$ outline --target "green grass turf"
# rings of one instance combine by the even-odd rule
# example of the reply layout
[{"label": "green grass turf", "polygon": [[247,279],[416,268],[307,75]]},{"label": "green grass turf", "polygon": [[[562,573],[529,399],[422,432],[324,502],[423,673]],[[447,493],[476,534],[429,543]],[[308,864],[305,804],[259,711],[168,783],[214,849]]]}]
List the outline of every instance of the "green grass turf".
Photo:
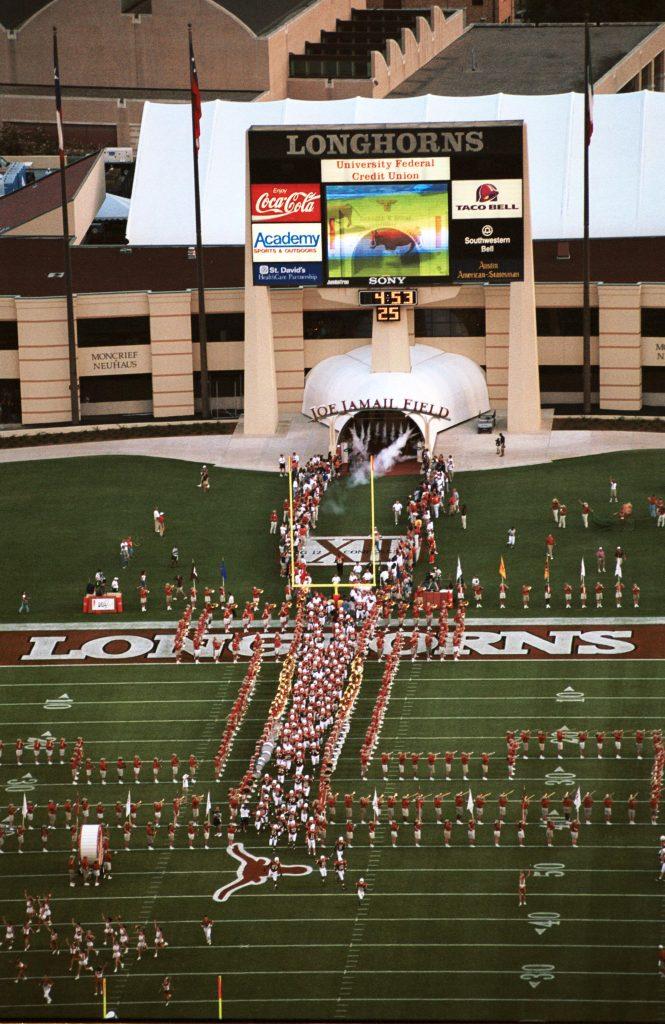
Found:
[{"label": "green grass turf", "polygon": [[[149,617],[177,620],[178,612],[166,613],[162,586],[175,575],[170,560],[172,545],[179,546],[181,571],[188,586],[192,558],[199,572],[199,588],[221,585],[220,564],[225,559],[229,591],[246,598],[256,581],[276,600],[279,594],[275,538],[268,535],[268,517],[280,494],[275,475],[210,469],[211,489],[207,495],[198,489],[199,467],[190,463],[141,457],[105,456],[8,464],[2,467],[3,486],[0,501],[2,520],[11,526],[4,550],[4,584],[0,591],[0,618],[17,622],[20,592],[25,588],[32,597],[30,621],[91,621],[81,613],[82,597],[88,578],[101,568],[110,582],[117,573],[123,593],[127,620],[139,617],[138,578],[143,568],[148,572]],[[136,553],[127,570],[120,567],[119,541],[129,534],[139,543]],[[167,529],[163,539],[153,532],[153,508],[166,512]]]},{"label": "green grass turf", "polygon": [[[661,452],[624,452],[570,459],[535,466],[457,473],[453,481],[468,509],[467,531],[462,530],[460,516],[440,518],[437,525],[438,564],[446,578],[454,579],[459,556],[467,584],[476,574],[485,588],[481,615],[498,614],[499,558],[504,557],[508,577],[509,593],[505,616],[553,616],[564,611],[563,583],[573,585],[573,614],[580,611],[579,590],[581,558],[585,560],[588,600],[585,615],[662,615],[665,609],[662,581],[665,564],[665,531],[658,530],[648,512],[647,495],[665,493],[665,474]],[[333,502],[324,501],[317,531],[320,536],[367,533],[368,487],[350,487],[342,483]],[[403,502],[416,480],[397,476],[377,481],[377,526],[385,536],[405,531],[406,515],[402,515],[401,528],[395,529],[390,507],[397,497]],[[621,612],[614,607],[614,549],[620,543],[627,554],[623,580],[626,586]],[[545,538],[551,529],[556,538],[555,557],[551,567],[552,606],[548,613],[544,600]],[[609,475],[618,479],[619,502],[633,501],[634,517],[622,528],[613,514],[621,505],[609,504]],[[567,529],[556,529],[551,512],[551,500],[555,495],[568,506]],[[596,613],[593,586],[599,578],[605,585],[604,610]],[[606,550],[606,575],[597,576],[595,552],[601,543]],[[594,511],[588,530],[583,529],[580,500],[587,500]],[[532,585],[530,612],[522,612],[521,585]],[[641,587],[640,611],[635,612],[629,590],[634,581]],[[513,551],[506,546],[509,528],[517,528],[517,544]],[[423,552],[418,577],[427,569]]]},{"label": "green grass turf", "polygon": [[[27,589],[33,599],[27,622],[91,620],[80,612],[84,583],[101,567],[110,579],[118,573],[125,596],[125,620],[138,618],[138,573],[145,567],[151,592],[147,618],[177,619],[165,612],[162,586],[172,575],[169,550],[177,543],[186,581],[192,557],[197,561],[200,587],[220,584],[219,565],[224,557],[229,575],[229,588],[239,600],[246,600],[254,583],[264,586],[266,599],[280,600],[275,538],[267,533],[270,509],[280,506],[287,493],[287,482],[274,474],[211,469],[212,490],[206,496],[197,488],[198,466],[177,461],[135,457],[107,456],[6,464],[1,471],[0,515],[6,528],[0,596],[0,621],[17,621],[20,591]],[[563,611],[562,583],[569,582],[575,587],[574,606],[579,611],[578,592],[580,558],[585,557],[589,592],[596,580],[594,551],[601,542],[609,555],[604,615],[634,614],[628,589],[635,579],[642,588],[641,614],[656,615],[665,612],[665,593],[661,584],[665,567],[665,531],[658,531],[647,513],[646,495],[665,492],[665,474],[660,452],[628,452],[559,461],[537,466],[456,474],[455,482],[468,509],[468,530],[462,531],[459,518],[440,520],[436,528],[443,576],[454,575],[458,554],[467,580],[477,573],[486,588],[482,614],[498,612],[498,565],[501,554],[506,560],[510,588],[507,615],[522,614],[519,589],[524,581],[533,584],[530,616],[546,613],[543,600],[544,538],[553,526],[549,505],[554,494],[568,503],[568,529],[555,531],[557,546],[552,572],[552,616]],[[322,536],[369,534],[369,488],[335,484],[324,500],[317,533]],[[618,477],[620,499],[635,502],[635,519],[622,530],[617,521],[583,530],[577,499],[589,500],[600,522],[609,518],[609,474]],[[397,496],[403,500],[416,479],[399,475],[376,481],[377,526],[385,536],[395,533],[390,507]],[[627,588],[621,613],[614,609],[612,552],[620,541],[628,555],[624,578]],[[128,533],[141,540],[135,559],[127,570],[120,570],[119,541]],[[163,540],[153,533],[152,511],[156,504],[167,513],[167,531]],[[517,548],[509,554],[505,541],[510,526],[517,527]],[[319,570],[316,579],[332,576]],[[585,614],[597,614],[590,605]]]},{"label": "green grass turf", "polygon": [[[66,877],[66,836],[62,828],[51,834],[51,853],[40,853],[38,831],[30,833],[22,858],[9,838],[0,862],[0,915],[21,922],[23,890],[53,893],[54,918],[64,939],[72,916],[98,931],[101,912],[119,914],[129,923],[160,920],[170,945],[161,958],[137,962],[132,950],[125,975],[109,977],[109,1005],[124,1018],[212,1019],[216,1016],[215,977],[224,975],[225,1019],[326,1019],[662,1021],[662,984],[656,973],[656,946],[663,941],[662,895],[656,882],[658,834],[641,803],[636,828],[626,824],[625,797],[634,790],[647,794],[650,757],[638,762],[627,740],[623,759],[589,757],[581,762],[573,745],[560,763],[549,747],[547,761],[519,761],[513,796],[562,789],[544,778],[558,766],[575,775],[574,785],[615,794],[615,825],[601,825],[597,806],[592,827],[583,826],[577,851],[562,832],[549,852],[532,806],[525,850],[517,849],[512,802],[501,850],[491,846],[492,798],[474,850],[468,847],[464,828],[455,827],[452,849],[446,850],[428,805],[421,849],[415,849],[410,829],[403,828],[395,850],[382,827],[373,855],[360,825],[349,858],[349,887],[342,893],[331,876],[323,889],[318,876],[283,878],[276,892],[266,885],[235,894],[223,906],[212,903],[212,891],[234,877],[236,865],[216,842],[211,850],[178,848],[169,855],[163,832],[151,854],[140,827],[132,852],[116,854],[113,880],[99,889],[69,888]],[[93,755],[124,756],[195,752],[202,762],[199,790],[218,796],[243,772],[274,692],[278,668],[267,663],[221,784],[213,785],[210,759],[243,671],[241,666],[24,667],[0,670],[4,749],[0,786],[17,776],[10,745],[17,734],[83,735]],[[498,751],[485,786],[474,756],[470,786],[496,794],[507,785],[502,754],[507,727],[648,728],[663,724],[662,663],[600,660],[582,662],[404,663],[397,677],[379,749]],[[79,1020],[98,1016],[91,979],[71,980],[65,956],[51,958],[40,934],[26,957],[31,981],[11,985],[15,953],[0,952],[0,1018]],[[387,786],[382,782],[377,758],[366,783],[360,782],[358,754],[378,689],[380,666],[370,663],[334,783],[339,792],[413,791],[418,783],[398,780],[394,761]],[[66,767],[38,767],[37,802],[74,794]],[[517,870],[540,863],[563,865],[561,877],[530,877],[527,910],[517,909]],[[126,799],[127,785],[101,785],[84,788],[92,801]],[[552,964],[554,977],[533,988],[521,976],[526,965]],[[44,712],[43,702],[65,688],[75,701],[70,711]],[[156,787],[145,781],[131,793],[147,802],[176,788],[165,780]],[[537,936],[527,913],[559,913],[559,923]],[[47,971],[55,978],[53,1007],[45,1009],[36,979]],[[560,705],[555,697],[566,683],[585,693],[584,704]],[[167,972],[174,978],[174,1001],[166,1012],[160,1000],[160,981]],[[213,948],[204,947],[199,922],[206,912],[215,920]],[[369,894],[360,911],[352,885],[361,874],[369,881]],[[284,863],[307,863],[303,844],[294,853],[280,850]],[[246,841],[253,852],[267,854],[265,838]],[[436,787],[420,781],[425,794]]]}]

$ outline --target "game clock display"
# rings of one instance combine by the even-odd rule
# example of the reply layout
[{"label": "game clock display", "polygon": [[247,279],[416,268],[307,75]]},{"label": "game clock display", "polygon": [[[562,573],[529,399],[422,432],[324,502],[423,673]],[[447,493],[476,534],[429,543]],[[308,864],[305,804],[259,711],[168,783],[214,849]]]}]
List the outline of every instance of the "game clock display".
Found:
[{"label": "game clock display", "polygon": [[417,304],[418,292],[414,289],[404,289],[402,290],[365,290],[359,291],[359,305],[365,305],[385,307],[399,306],[413,306]]}]

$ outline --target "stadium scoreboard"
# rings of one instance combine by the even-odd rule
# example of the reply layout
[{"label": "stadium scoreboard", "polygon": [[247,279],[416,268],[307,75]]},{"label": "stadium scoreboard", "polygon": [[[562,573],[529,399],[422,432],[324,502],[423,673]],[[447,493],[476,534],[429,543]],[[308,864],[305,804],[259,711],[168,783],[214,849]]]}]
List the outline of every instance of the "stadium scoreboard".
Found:
[{"label": "stadium scoreboard", "polygon": [[[523,280],[524,246],[523,197],[523,124],[519,121],[463,124],[250,127],[248,134],[251,243],[254,284],[276,287],[355,287],[380,290],[389,295],[408,295],[418,284],[508,283]],[[364,299],[361,303],[386,308],[413,303]]]}]

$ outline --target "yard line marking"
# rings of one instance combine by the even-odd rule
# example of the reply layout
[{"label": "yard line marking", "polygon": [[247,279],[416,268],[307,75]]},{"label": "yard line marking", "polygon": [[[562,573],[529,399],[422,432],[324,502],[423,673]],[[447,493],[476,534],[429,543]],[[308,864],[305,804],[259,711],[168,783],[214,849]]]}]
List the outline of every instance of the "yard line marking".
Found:
[{"label": "yard line marking", "polygon": [[[665,623],[665,617],[659,616],[583,616],[575,614],[571,617],[479,617],[467,615],[466,620],[467,626],[509,625],[513,626],[544,625],[569,625],[573,628],[586,625],[661,625]],[[67,630],[90,632],[93,624],[87,621],[69,622],[42,622],[30,620],[25,620],[21,622],[0,624],[0,632],[52,631]],[[119,619],[113,622],[94,621],[94,631],[109,631],[143,629],[176,630],[177,620],[175,619],[127,621]],[[223,622],[212,619],[212,629],[223,631]],[[267,630],[271,631],[279,626],[279,619],[271,619]],[[294,625],[294,620],[288,620],[287,629],[291,630]],[[391,626],[397,627],[397,619],[393,618],[389,620]],[[405,625],[414,624],[413,618],[406,618]],[[240,628],[240,621],[236,620],[233,628]],[[262,627],[251,632],[263,632]]]},{"label": "yard line marking", "polygon": [[[272,970],[237,970],[225,969],[224,974],[241,977],[251,975],[272,977],[278,975],[344,975],[346,968],[308,969],[286,969],[278,967]],[[655,971],[625,971],[557,970],[557,976],[638,977],[656,977]],[[446,975],[450,974],[461,975],[471,974],[494,975],[498,974],[506,976],[505,968],[494,969],[480,968],[462,969],[437,968],[425,969],[418,968],[418,974],[437,975]],[[413,971],[409,969],[375,969],[361,969],[356,972],[361,975],[367,974],[412,975]],[[196,976],[209,977],[211,971],[198,971],[188,970],[184,971],[170,970],[169,975],[175,977],[192,977]],[[140,978],[142,977],[155,978],[154,972],[133,972],[130,977]],[[53,980],[60,981],[72,980],[72,975],[68,973],[64,975],[52,975]],[[346,988],[352,986],[352,980],[347,978]],[[12,976],[0,980],[14,980]],[[362,997],[358,997],[355,1001],[362,1001]],[[125,978],[130,975],[122,974]]]},{"label": "yard line marking", "polygon": [[[372,920],[376,923],[386,922],[397,923],[450,922],[454,923],[458,921],[475,922],[485,925],[490,921],[515,923],[515,916],[505,917],[483,915],[479,917],[461,917],[455,915],[451,917],[440,916],[430,917],[377,917]],[[312,923],[312,917],[300,918],[290,917],[246,918],[224,918],[222,923],[252,926],[256,923],[271,924],[277,923],[298,925]],[[566,921],[589,924],[599,924],[610,923],[615,925],[639,923],[644,924],[661,924],[661,918],[651,919],[646,918],[630,919],[624,917],[603,919],[586,917],[567,917]],[[168,918],[162,916],[160,920],[162,924],[178,926],[189,924],[200,924],[200,919]],[[334,917],[326,915],[327,917],[313,920],[320,922],[349,923],[349,917]],[[99,917],[88,921],[80,920],[81,925],[90,926],[99,925]],[[125,923],[129,925],[146,923],[141,919],[124,918]],[[61,928],[69,927],[71,919],[63,922],[53,921],[54,925]],[[473,947],[478,943],[468,943]],[[393,945],[402,945],[401,941]],[[346,893],[347,898],[353,894]],[[311,949],[311,942],[307,947]],[[584,944],[579,948],[586,948]],[[272,949],[272,944],[267,945]]]},{"label": "yard line marking", "polygon": [[[620,953],[628,949],[653,951],[653,945],[635,945],[623,943],[616,945],[585,943],[587,944],[574,944],[566,943],[556,944],[547,942],[547,949],[596,949],[616,951]],[[379,943],[363,941],[363,947],[376,948],[439,948],[450,949],[451,942],[416,942],[404,941]],[[464,948],[497,948],[534,949],[533,941],[519,943],[491,943],[475,942],[463,943],[455,942],[455,949]],[[281,943],[251,944],[250,950],[273,949],[312,949],[312,943]],[[185,950],[194,951],[199,955],[207,952],[219,954],[220,946],[209,947],[199,944],[191,944],[177,945],[170,942],[168,947],[171,952]],[[317,948],[344,949],[348,948],[349,942],[323,943],[317,941]],[[222,950],[247,950],[249,946],[245,943],[230,944],[223,942]],[[0,954],[5,953],[15,958],[18,949],[0,949]],[[33,946],[30,952],[49,952],[49,948],[38,949]],[[109,948],[101,946],[101,952]],[[357,958],[359,954],[354,952],[353,956]],[[374,919],[375,922],[386,919]],[[226,918],[220,923],[226,923]],[[346,921],[349,919],[336,919]]]},{"label": "yard line marking", "polygon": [[[51,662],[20,662],[8,665],[0,665],[0,669],[53,669],[59,667],[70,669],[131,668],[159,668],[163,671],[169,668],[175,668],[198,672],[211,668],[211,664],[204,662],[197,664],[192,661],[178,664],[174,659],[155,660],[149,663],[139,658],[130,658],[126,660],[105,661],[81,660],[63,661],[59,666]],[[661,663],[663,659],[622,653],[608,657],[593,657],[593,663]],[[510,664],[516,661],[525,666],[524,655],[506,655],[499,652],[483,663],[489,668],[490,664]],[[586,655],[576,656],[555,656],[557,664],[581,665],[592,656]],[[276,662],[273,656],[269,654],[264,659],[263,664],[267,667],[281,668],[281,663]],[[439,681],[443,678],[449,680],[461,678],[447,673],[445,676],[423,677],[423,681]],[[468,658],[466,664],[472,663],[480,667],[481,662],[463,653],[462,657]],[[246,667],[250,659],[244,658],[236,664],[241,667]],[[379,668],[381,663],[374,660],[367,663],[372,668]],[[231,668],[232,662],[225,661],[218,663]],[[377,682],[379,676],[373,676],[371,672],[367,677]],[[414,663],[427,664],[426,658]],[[451,673],[455,672],[455,668],[451,668]],[[529,675],[528,679],[536,678]],[[41,627],[35,627],[35,632]]]},{"label": "yard line marking", "polygon": [[[400,698],[412,701],[416,700],[435,701],[453,701],[459,704],[468,701],[480,701],[484,702],[514,700],[534,702],[539,701],[551,702],[554,698],[551,694],[540,696],[527,696],[523,693],[519,695],[485,696],[467,696],[462,697],[448,696],[438,696],[430,698]],[[661,695],[654,695],[648,696],[635,694],[625,696],[593,696],[585,695],[585,702],[596,700],[605,702],[619,700],[628,701],[659,700],[665,705],[665,698]],[[412,720],[438,720],[439,716],[412,716]],[[653,679],[654,683],[660,685],[661,680]]]},{"label": "yard line marking", "polygon": [[[425,1002],[444,1003],[456,1002],[471,1003],[510,1003],[525,1002],[533,1006],[533,996],[507,997],[479,997],[467,995],[463,997],[440,996],[436,997],[420,996],[414,997],[392,996],[388,999],[392,1003],[421,1003]],[[662,999],[652,1000],[637,1000],[609,998],[602,999],[577,996],[573,998],[546,997],[539,1001],[539,1005],[554,1003],[629,1005],[644,1006],[653,1005],[662,1007]],[[285,1003],[289,1004],[336,1003],[336,997],[273,997],[224,998],[224,1004],[239,1004],[245,1006],[257,1003]],[[89,1001],[67,1002],[57,1002],[57,1007],[98,1006],[100,1001],[91,999]],[[36,1003],[3,1004],[3,1009],[44,1008],[44,1001]],[[209,1006],[213,1003],[212,997],[204,999],[183,999],[178,1001],[178,1005],[185,1006],[202,1004]],[[386,1003],[386,997],[359,996],[361,997],[350,997],[350,1001],[359,1003],[370,1002]],[[132,1005],[145,1005],[155,1008],[156,999],[147,1000],[132,999]],[[656,971],[647,976],[657,978]],[[157,975],[151,974],[153,980]]]},{"label": "yard line marking", "polygon": [[[374,867],[372,871],[382,873],[404,873],[408,874],[427,873],[453,873],[468,872],[487,873],[486,867],[382,867]],[[653,875],[653,869],[599,868],[592,866],[587,868],[566,867],[566,875],[575,873],[612,874],[628,874],[632,876],[638,874]],[[232,868],[225,869],[217,867],[212,869],[204,869],[174,870],[169,872],[169,876],[181,875],[194,876],[213,875],[217,877],[227,873],[233,877],[236,873]],[[128,871],[118,870],[116,865],[113,873],[119,878],[125,878],[148,876],[154,878],[154,871]],[[496,867],[491,870],[495,873],[515,874],[515,867]],[[2,874],[2,880],[25,879],[27,875],[23,872],[18,874]],[[29,878],[53,878],[52,873],[32,873]],[[509,849],[516,849],[519,847],[505,847]],[[53,853],[63,853],[54,849]],[[30,851],[36,853],[40,851]]]},{"label": "yard line marking", "polygon": [[[154,723],[157,724],[167,724],[171,725],[175,724],[172,718],[157,719],[157,718],[144,719],[135,717],[129,720],[123,720],[113,719],[112,726],[137,724],[142,725]],[[104,725],[108,728],[109,723],[108,719],[104,720],[95,720],[97,719],[85,720],[78,719],[72,723],[77,727],[83,725]],[[41,723],[45,721],[51,721],[53,716],[49,719],[43,718],[41,719],[37,718],[27,721],[16,721],[9,723],[13,726],[23,726],[34,727],[37,723]],[[202,718],[186,718],[178,717],[178,722],[190,724],[203,723],[208,723],[210,719],[208,717]]]},{"label": "yard line marking", "polygon": [[[499,897],[514,900],[514,892],[461,892],[457,890],[449,891],[425,892],[402,890],[399,895],[406,897],[446,898],[454,896],[461,898],[474,898]],[[618,893],[614,892],[606,894],[616,898],[643,899],[662,899],[662,893]],[[299,893],[309,899],[324,899],[353,896],[351,892],[339,891],[341,892],[329,892]],[[548,892],[547,898],[576,898],[597,897],[598,893],[579,892],[571,893]],[[180,894],[169,893],[162,898],[171,900],[192,899],[200,899],[206,893]],[[134,895],[114,895],[113,899],[117,901],[141,900],[145,898],[144,892]],[[265,898],[260,892],[245,891],[242,896],[244,900]],[[385,898],[394,899],[394,892],[383,892],[375,890],[373,894],[375,899]],[[293,892],[287,893],[273,892],[270,898],[274,900],[281,898],[293,899]],[[67,897],[72,902],[89,902],[92,897],[87,895]],[[24,898],[5,898],[4,903],[25,903]],[[93,898],[101,899],[101,895]]]},{"label": "yard line marking", "polygon": [[[217,698],[193,698],[189,697],[149,699],[139,697],[131,699],[102,699],[103,706],[130,704],[156,704],[161,705],[166,703],[185,704],[203,703],[208,704],[217,702]],[[43,701],[34,702],[3,702],[3,708],[12,707],[43,707]],[[99,706],[100,702],[99,698],[95,700],[76,700],[77,708],[87,705]],[[232,702],[235,698],[228,697],[222,699],[226,703]],[[252,720],[259,721],[258,717]],[[7,723],[11,725],[20,723]]]},{"label": "yard line marking", "polygon": [[[136,687],[175,686],[205,687],[210,684],[225,682],[238,684],[242,677],[214,678],[191,680],[193,679],[151,680],[128,679],[110,681],[104,684],[109,687],[130,686]],[[0,682],[0,691],[6,689],[17,689],[24,690],[29,687],[36,687],[42,689],[57,685],[57,680],[52,681],[26,682]],[[67,680],[67,687],[95,687],[99,690],[99,680]],[[125,666],[125,668],[134,668],[143,666]],[[41,668],[49,666],[40,665],[35,667]]]}]

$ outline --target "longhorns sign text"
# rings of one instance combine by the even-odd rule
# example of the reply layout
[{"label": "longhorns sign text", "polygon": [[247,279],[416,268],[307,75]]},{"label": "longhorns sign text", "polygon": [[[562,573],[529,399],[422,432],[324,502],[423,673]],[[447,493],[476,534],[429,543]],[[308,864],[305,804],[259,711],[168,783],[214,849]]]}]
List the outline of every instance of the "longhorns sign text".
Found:
[{"label": "longhorns sign text", "polygon": [[333,416],[338,416],[368,410],[390,410],[427,416],[439,419],[449,419],[449,409],[435,404],[406,398],[401,401],[390,398],[378,399],[343,400],[339,403],[332,403],[311,408],[311,416],[315,423]]}]

